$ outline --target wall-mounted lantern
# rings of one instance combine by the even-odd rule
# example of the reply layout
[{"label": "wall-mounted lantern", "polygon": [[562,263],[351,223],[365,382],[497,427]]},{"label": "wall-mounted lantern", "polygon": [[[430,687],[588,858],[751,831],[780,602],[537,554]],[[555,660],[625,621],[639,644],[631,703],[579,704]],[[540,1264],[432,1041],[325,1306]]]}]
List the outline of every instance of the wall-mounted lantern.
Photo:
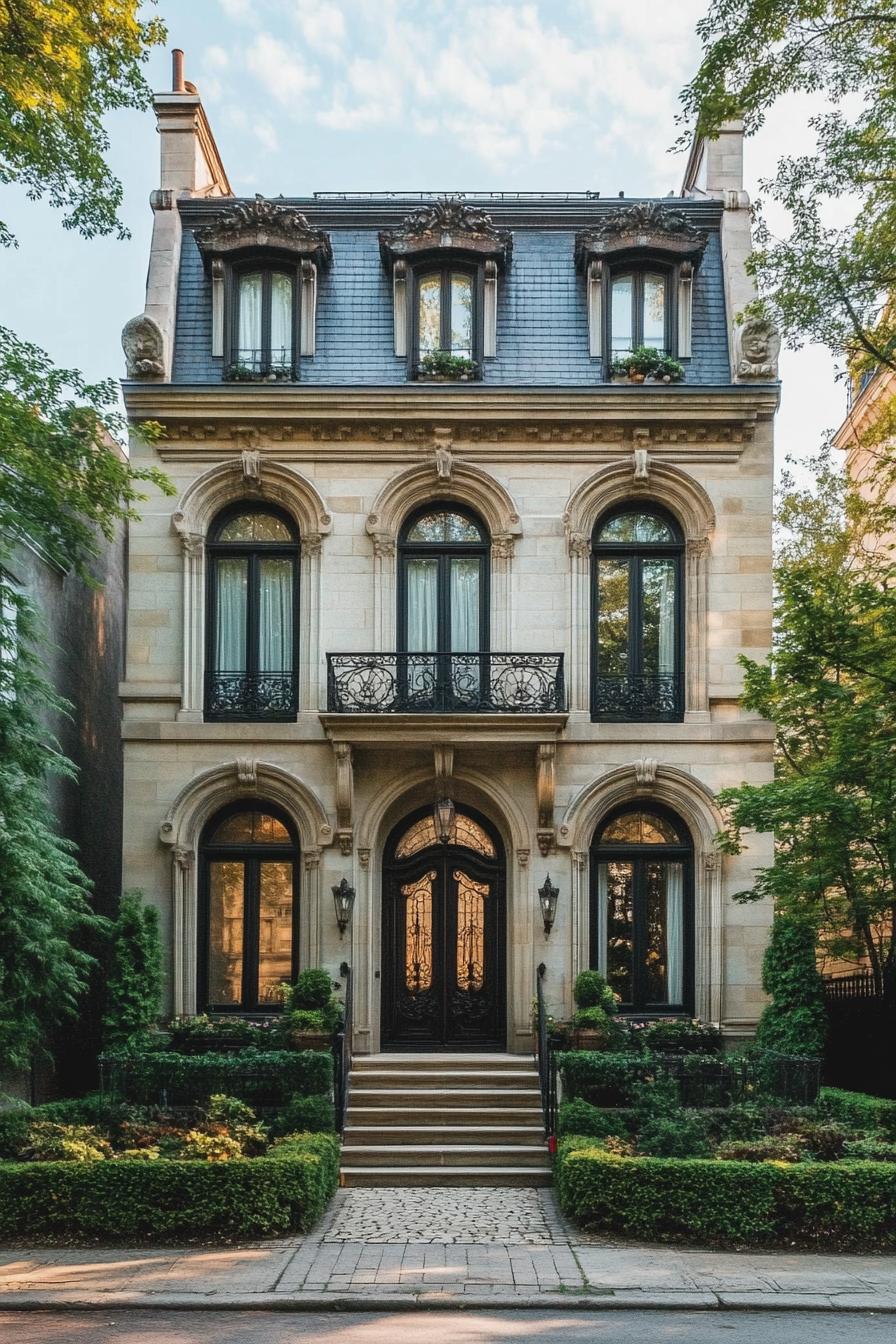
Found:
[{"label": "wall-mounted lantern", "polygon": [[354,888],[349,885],[347,879],[343,877],[340,883],[332,887],[337,921],[341,937],[343,937],[351,919],[356,893]]},{"label": "wall-mounted lantern", "polygon": [[456,813],[454,802],[448,797],[443,797],[436,800],[433,811],[436,834],[440,844],[447,844],[454,840]]},{"label": "wall-mounted lantern", "polygon": [[555,920],[559,893],[559,888],[552,885],[548,874],[542,887],[538,889],[538,894],[544,926],[545,939],[549,936]]}]

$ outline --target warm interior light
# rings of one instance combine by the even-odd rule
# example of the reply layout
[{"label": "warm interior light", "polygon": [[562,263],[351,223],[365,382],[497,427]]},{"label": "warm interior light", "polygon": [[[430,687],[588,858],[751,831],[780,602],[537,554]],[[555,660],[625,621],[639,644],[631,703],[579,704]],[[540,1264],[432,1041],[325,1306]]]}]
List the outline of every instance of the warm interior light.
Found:
[{"label": "warm interior light", "polygon": [[447,844],[454,840],[456,811],[453,801],[449,798],[444,797],[436,800],[433,813],[436,833],[440,843]]}]

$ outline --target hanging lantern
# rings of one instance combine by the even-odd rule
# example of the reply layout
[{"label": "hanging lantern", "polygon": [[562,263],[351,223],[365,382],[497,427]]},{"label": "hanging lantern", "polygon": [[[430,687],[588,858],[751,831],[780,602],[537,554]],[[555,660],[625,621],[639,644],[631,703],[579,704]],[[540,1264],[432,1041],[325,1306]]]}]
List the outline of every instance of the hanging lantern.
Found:
[{"label": "hanging lantern", "polygon": [[552,885],[548,874],[543,885],[538,891],[538,895],[543,919],[545,938],[549,936],[555,920],[559,893],[559,888]]},{"label": "hanging lantern", "polygon": [[433,812],[436,835],[440,843],[446,845],[454,839],[456,811],[453,801],[448,796],[436,800]]},{"label": "hanging lantern", "polygon": [[356,894],[355,889],[349,885],[347,879],[343,877],[340,883],[332,887],[337,921],[340,933],[340,937],[344,936],[350,922]]}]

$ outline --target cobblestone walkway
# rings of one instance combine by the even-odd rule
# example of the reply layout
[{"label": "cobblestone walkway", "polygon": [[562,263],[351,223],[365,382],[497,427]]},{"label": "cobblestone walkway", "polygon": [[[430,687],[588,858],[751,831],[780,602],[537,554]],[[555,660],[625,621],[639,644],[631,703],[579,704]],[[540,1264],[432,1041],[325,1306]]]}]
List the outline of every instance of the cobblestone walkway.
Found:
[{"label": "cobblestone walkway", "polygon": [[343,1191],[322,1241],[326,1242],[405,1243],[499,1243],[536,1246],[568,1243],[569,1239],[550,1190],[519,1188],[455,1188],[437,1189],[436,1188],[352,1189]]}]

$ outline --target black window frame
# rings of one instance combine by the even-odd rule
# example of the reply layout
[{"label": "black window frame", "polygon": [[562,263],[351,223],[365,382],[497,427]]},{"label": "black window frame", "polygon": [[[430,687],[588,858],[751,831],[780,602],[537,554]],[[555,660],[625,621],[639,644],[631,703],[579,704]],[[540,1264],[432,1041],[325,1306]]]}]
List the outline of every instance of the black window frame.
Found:
[{"label": "black window frame", "polygon": [[664,318],[665,322],[664,347],[658,353],[677,358],[678,304],[678,281],[680,267],[660,258],[639,256],[614,262],[613,266],[605,267],[606,277],[604,288],[605,336],[605,367],[609,370],[611,364],[623,351],[613,351],[612,308],[612,287],[614,281],[630,275],[633,279],[632,294],[632,342],[625,350],[633,350],[643,344],[644,309],[644,279],[649,274],[663,275],[666,289]]},{"label": "black window frame", "polygon": [[[591,559],[591,719],[596,722],[680,722],[683,718],[683,694],[686,652],[685,648],[684,537],[680,523],[668,509],[653,501],[630,500],[615,504],[598,516],[592,532]],[[674,644],[673,703],[667,710],[637,712],[637,678],[643,678],[642,572],[644,560],[671,559],[675,562],[675,629]],[[629,711],[602,709],[599,628],[599,598],[598,575],[600,560],[613,558],[631,560],[629,570],[627,676],[631,681]],[[657,518],[670,528],[675,539],[671,542],[612,542],[599,540],[601,529],[614,519],[628,514],[647,515]]]},{"label": "black window frame", "polygon": [[259,367],[253,371],[260,381],[273,372],[270,341],[271,331],[271,277],[274,273],[286,275],[291,281],[292,293],[292,354],[288,365],[289,381],[298,381],[301,320],[301,289],[298,264],[262,254],[250,256],[228,264],[226,272],[226,290],[224,348],[228,352],[225,364],[225,373],[234,366],[244,362],[239,359],[240,283],[242,277],[258,272],[262,274],[262,343]]},{"label": "black window frame", "polygon": [[[437,581],[438,613],[437,653],[450,654],[451,613],[450,608],[450,562],[453,557],[476,556],[481,557],[480,580],[480,647],[476,652],[487,653],[490,649],[490,560],[491,542],[489,530],[482,518],[471,508],[450,500],[439,499],[416,508],[405,520],[399,533],[398,552],[398,610],[397,615],[398,651],[404,653],[431,652],[407,649],[408,612],[407,603],[408,589],[407,576],[409,560],[438,558],[439,564]],[[478,542],[410,542],[407,537],[419,519],[430,514],[443,512],[452,513],[465,518],[479,529],[482,540]]]},{"label": "black window frame", "polygon": [[[293,864],[291,968],[290,979],[294,980],[299,971],[300,846],[296,827],[287,813],[279,806],[257,798],[241,798],[218,810],[204,826],[199,845],[199,909],[197,951],[197,1011],[234,1016],[253,1016],[281,1013],[283,1004],[259,1002],[258,988],[259,934],[259,865],[262,859],[277,862],[287,859]],[[243,916],[243,1001],[238,1005],[216,1005],[208,1002],[210,919],[210,876],[211,862],[242,861],[244,865]],[[256,843],[213,844],[210,838],[218,827],[230,817],[245,812],[257,812],[272,816],[286,827],[290,838],[289,844]],[[246,991],[248,985],[254,985],[254,997],[248,1003]]]},{"label": "black window frame", "polygon": [[449,258],[443,255],[417,261],[411,269],[412,283],[408,286],[410,307],[409,328],[411,335],[408,357],[409,377],[413,379],[419,375],[419,367],[423,357],[420,350],[419,291],[421,281],[433,274],[440,274],[440,351],[450,354],[450,280],[453,273],[467,274],[472,280],[472,325],[471,358],[476,367],[476,378],[481,370],[483,343],[484,288],[484,266],[461,256]]},{"label": "black window frame", "polygon": [[[598,911],[599,891],[598,865],[602,862],[631,862],[633,867],[633,920],[632,978],[635,994],[632,1002],[620,1004],[619,1012],[634,1016],[693,1016],[695,999],[695,931],[694,844],[689,828],[675,810],[648,797],[632,799],[616,807],[603,818],[594,832],[590,849],[590,966],[596,969],[606,964],[607,949],[601,949],[598,941],[602,922],[606,941],[609,936],[608,911],[600,920]],[[646,880],[645,865],[651,861],[680,862],[682,866],[682,924],[683,956],[682,977],[683,996],[680,1004],[650,1002],[642,991],[646,981],[645,960],[646,940]],[[601,838],[608,825],[621,816],[643,812],[658,816],[669,822],[683,839],[680,844],[601,843]]]},{"label": "black window frame", "polygon": [[[263,499],[245,499],[233,503],[221,510],[212,521],[206,541],[206,561],[205,720],[213,722],[294,722],[298,712],[300,573],[301,536],[298,524],[287,511]],[[243,675],[247,680],[246,699],[251,700],[248,679],[261,677],[258,667],[258,637],[260,613],[259,562],[260,558],[287,558],[293,562],[293,644],[290,699],[284,707],[266,711],[257,708],[218,710],[212,709],[215,676],[237,675],[239,670],[218,669],[215,664],[217,630],[218,562],[221,558],[248,556],[247,610],[246,615],[246,667]],[[246,513],[270,514],[277,517],[288,526],[293,536],[293,542],[221,542],[216,536],[231,518]]]}]

